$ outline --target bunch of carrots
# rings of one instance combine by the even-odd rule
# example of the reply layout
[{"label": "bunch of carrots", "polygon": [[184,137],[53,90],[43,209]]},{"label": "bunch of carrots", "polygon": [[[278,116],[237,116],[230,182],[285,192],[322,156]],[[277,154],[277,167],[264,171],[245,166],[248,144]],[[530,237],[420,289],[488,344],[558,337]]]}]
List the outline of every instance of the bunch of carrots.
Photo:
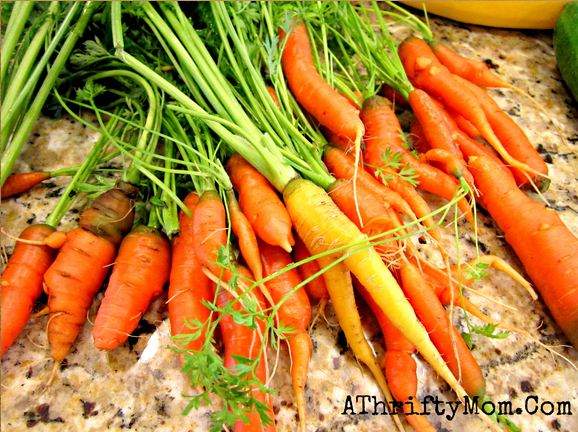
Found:
[{"label": "bunch of carrots", "polygon": [[[286,345],[291,361],[291,379],[301,432],[307,427],[306,386],[313,345],[309,334],[316,303],[318,315],[330,303],[354,355],[369,369],[388,402],[417,400],[416,351],[457,394],[489,401],[483,371],[444,306],[458,307],[489,325],[491,337],[495,328],[533,335],[487,317],[461,290],[472,282],[469,271],[492,266],[508,274],[534,294],[526,280],[498,257],[481,255],[465,264],[443,248],[444,222],[454,212],[476,230],[476,202],[486,208],[502,230],[552,314],[573,345],[578,346],[578,241],[554,213],[530,198],[522,188],[548,188],[547,167],[521,129],[495,102],[483,87],[509,86],[482,64],[463,57],[435,41],[423,23],[393,3],[386,13],[377,3],[285,4],[211,2],[198,7],[206,22],[193,24],[179,4],[141,2],[128,7],[117,1],[106,5],[115,50],[90,40],[75,58],[77,70],[67,77],[87,79],[84,102],[56,92],[58,100],[72,116],[71,102],[94,113],[101,138],[84,165],[60,171],[74,176],[71,185],[47,223],[24,230],[2,275],[2,356],[23,329],[43,288],[47,292],[48,338],[55,367],[68,355],[98,290],[105,291],[93,324],[94,347],[109,352],[126,342],[150,304],[168,285],[167,302],[173,340],[185,374],[200,392],[189,401],[188,412],[215,392],[224,404],[212,417],[217,430],[225,423],[237,431],[275,430],[272,397],[270,352]],[[55,231],[79,184],[85,182],[100,192],[81,215],[78,228],[66,233]],[[383,332],[385,358],[381,363],[365,335],[357,305],[360,297],[369,305]],[[129,162],[110,190],[95,187],[97,165],[120,155]],[[51,176],[51,172],[12,174],[2,186],[2,199],[22,192]],[[412,36],[398,45],[390,34],[386,20],[393,17],[417,30],[424,38]],[[129,19],[154,35],[146,53],[125,34]],[[426,261],[417,247],[418,238],[434,245],[446,266],[440,268]],[[411,134],[405,134],[395,112],[399,104],[412,111]],[[406,419],[416,431],[436,430],[424,416],[407,415]],[[517,428],[507,417],[481,416],[490,428]],[[447,204],[433,211],[418,189],[446,199]],[[111,104],[97,82],[112,82],[119,86]],[[134,115],[127,119],[118,106],[127,102]],[[160,71],[146,61],[167,65]]]}]

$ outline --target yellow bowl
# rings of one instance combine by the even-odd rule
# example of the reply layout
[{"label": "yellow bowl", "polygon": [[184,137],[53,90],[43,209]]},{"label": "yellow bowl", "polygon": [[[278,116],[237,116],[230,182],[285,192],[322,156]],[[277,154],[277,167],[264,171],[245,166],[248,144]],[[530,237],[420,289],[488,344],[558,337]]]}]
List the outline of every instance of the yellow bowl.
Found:
[{"label": "yellow bowl", "polygon": [[465,23],[504,28],[529,29],[552,29],[566,1],[550,0],[552,1],[403,1],[401,2],[415,8],[423,9],[424,3],[428,13],[437,15]]}]

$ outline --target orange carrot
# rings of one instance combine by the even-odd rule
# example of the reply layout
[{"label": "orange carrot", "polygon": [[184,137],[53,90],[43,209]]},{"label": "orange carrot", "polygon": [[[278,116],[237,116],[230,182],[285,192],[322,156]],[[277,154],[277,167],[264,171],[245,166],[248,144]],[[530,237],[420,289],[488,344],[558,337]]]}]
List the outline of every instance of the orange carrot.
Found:
[{"label": "orange carrot", "polygon": [[405,108],[409,108],[407,101],[401,94],[391,87],[385,84],[382,84],[381,91],[381,95],[388,99],[392,104],[394,108],[398,106]]},{"label": "orange carrot", "polygon": [[485,380],[479,365],[459,333],[451,323],[443,306],[416,266],[407,261],[400,266],[400,273],[402,288],[416,313],[428,331],[430,337],[455,377],[459,379],[468,395],[483,397],[485,393]]},{"label": "orange carrot", "polygon": [[53,360],[60,361],[65,358],[79,333],[86,317],[86,314],[94,296],[101,286],[116,255],[116,247],[126,232],[132,225],[134,217],[134,204],[131,198],[136,192],[135,188],[128,184],[120,182],[116,187],[102,194],[94,200],[91,206],[83,211],[80,220],[81,228],[77,228],[68,233],[66,241],[44,276],[45,289],[48,295],[48,306],[50,314],[47,330]]},{"label": "orange carrot", "polygon": [[293,292],[294,288],[302,282],[300,275],[296,269],[287,270],[286,267],[294,263],[290,255],[281,248],[260,242],[261,257],[263,264],[264,275],[268,277],[280,271],[284,271],[266,283],[268,289],[275,305],[281,304],[278,310],[279,321],[285,326],[290,326],[294,332],[288,335],[288,343],[292,361],[291,370],[293,388],[300,421],[300,430],[305,432],[306,418],[305,386],[307,379],[308,367],[312,352],[312,343],[308,333],[308,327],[311,320],[311,307],[305,290],[301,288]]},{"label": "orange carrot", "polygon": [[195,253],[202,265],[206,267],[216,276],[220,276],[224,268],[218,264],[220,251],[227,246],[226,215],[225,208],[219,194],[214,190],[207,190],[201,196],[194,212],[192,229],[195,240],[194,245]]},{"label": "orange carrot", "polygon": [[[203,304],[203,300],[211,302],[214,296],[212,283],[203,272],[201,263],[195,253],[195,243],[196,239],[193,234],[193,218],[182,211],[179,215],[179,224],[180,230],[179,235],[173,238],[172,245],[172,259],[170,275],[170,282],[168,292],[168,310],[172,336],[195,333],[196,330],[186,324],[194,319],[202,325],[206,324],[210,316],[210,310]],[[200,349],[205,339],[205,331],[202,331],[199,337],[184,344],[176,342],[179,348],[195,351]],[[198,195],[194,191],[187,195],[183,202],[193,215],[198,202]]]},{"label": "orange carrot", "polygon": [[454,75],[444,66],[439,62],[426,42],[413,36],[399,44],[398,53],[408,76],[415,85],[429,94],[440,99],[445,107],[455,111],[474,124],[484,138],[500,155],[507,163],[521,170],[535,175],[540,173],[531,167],[513,157],[496,135],[478,99],[469,88],[463,85],[464,80]]},{"label": "orange carrot", "polygon": [[529,140],[527,136],[517,123],[505,112],[502,110],[486,91],[464,80],[460,81],[478,98],[492,128],[504,147],[513,157],[534,169],[537,172],[543,174],[543,176],[528,174],[518,169],[513,168],[513,173],[517,183],[520,187],[529,185],[529,178],[537,184],[543,190],[547,189],[549,183],[545,177],[548,173],[548,168],[545,162]]},{"label": "orange carrot", "polygon": [[556,321],[573,345],[578,348],[578,240],[562,221],[553,209],[548,209],[528,196],[522,191],[518,189],[513,179],[504,174],[491,159],[482,156],[469,159],[470,169],[475,178],[476,184],[481,194],[482,203],[505,234],[505,239],[514,250]]},{"label": "orange carrot", "polygon": [[471,138],[475,139],[482,137],[479,131],[470,121],[466,119],[461,115],[450,109],[445,109],[450,116],[455,122],[459,129],[465,133]]},{"label": "orange carrot", "polygon": [[105,294],[94,321],[93,336],[96,348],[103,350],[113,350],[125,342],[130,334],[137,326],[142,316],[146,311],[151,301],[161,293],[164,285],[169,280],[170,264],[170,246],[168,241],[162,233],[156,229],[141,225],[132,230],[122,241]]},{"label": "orange carrot", "polygon": [[0,196],[2,199],[10,197],[27,191],[36,185],[49,178],[50,178],[50,173],[46,172],[28,172],[26,173],[18,173],[8,176],[0,191]]},{"label": "orange carrot", "polygon": [[[317,276],[305,285],[305,289],[310,299],[316,300],[324,303],[328,301],[329,295],[323,276]],[[293,249],[293,256],[295,263],[310,258],[311,256],[302,240],[297,235],[295,238],[295,245]],[[302,279],[305,280],[320,271],[320,265],[315,259],[306,263],[300,265],[297,269]]]},{"label": "orange carrot", "polygon": [[406,232],[401,228],[402,224],[396,214],[381,201],[371,190],[367,189],[362,185],[358,185],[357,190],[357,201],[354,192],[352,182],[339,180],[332,185],[328,192],[332,199],[339,208],[350,220],[354,222],[361,231],[371,237],[375,235],[379,235],[391,230],[400,229],[397,233],[389,234],[378,239],[385,242],[374,246],[376,251],[385,259],[390,260],[394,260],[401,251],[400,247],[395,238],[396,235],[402,235]]},{"label": "orange carrot", "polygon": [[[391,322],[380,309],[363,286],[356,279],[354,283],[357,291],[360,292],[366,302],[370,307],[377,320],[382,332],[386,347],[384,362],[384,369],[389,387],[394,398],[399,402],[403,403],[403,411],[407,413],[413,413],[422,411],[417,396],[417,366],[412,356],[416,349]],[[434,432],[435,428],[430,423],[425,416],[410,414],[405,417],[416,432]]]},{"label": "orange carrot", "polygon": [[486,63],[462,56],[447,45],[440,43],[434,43],[431,46],[434,53],[437,58],[450,72],[475,84],[482,87],[511,87],[508,83],[489,69]]},{"label": "orange carrot", "polygon": [[239,203],[242,210],[248,219],[256,234],[259,238],[271,245],[278,246],[289,252],[294,242],[291,219],[283,203],[267,179],[263,176],[239,155],[235,154],[227,161],[227,171],[235,188],[239,194]]},{"label": "orange carrot", "polygon": [[[416,159],[402,146],[401,127],[387,100],[378,96],[365,100],[361,116],[366,128],[365,142],[366,146],[364,157],[367,163],[375,168],[387,166],[387,162],[384,158],[386,154],[399,154],[401,162],[413,170],[418,177],[419,182],[418,187],[428,192],[433,193],[451,201],[459,191],[457,181],[443,172]],[[468,219],[472,218],[471,210],[466,200],[462,198],[457,204]],[[415,90],[412,95],[421,91]]]},{"label": "orange carrot", "polygon": [[[13,343],[24,328],[29,318],[35,302],[42,293],[42,283],[44,274],[54,259],[56,251],[49,246],[32,244],[18,241],[1,277],[1,322],[0,326],[1,332],[1,347],[0,356],[3,356],[6,351]],[[40,224],[28,226],[21,234],[19,239],[37,241],[43,241],[55,231],[52,226]]]},{"label": "orange carrot", "polygon": [[[222,313],[219,323],[224,346],[224,364],[228,369],[233,369],[237,363],[234,357],[239,356],[253,360],[257,358],[262,342],[261,335],[257,329],[252,329],[235,321],[231,315]],[[234,432],[275,432],[274,418],[271,397],[257,388],[252,388],[253,398],[267,405],[269,409],[267,414],[272,421],[268,426],[264,426],[258,413],[254,408],[246,407],[247,422],[240,420],[236,421],[233,428]],[[230,303],[236,311],[243,310],[242,301],[235,301],[233,294],[224,289],[219,289],[217,299],[218,308],[224,308]],[[267,367],[264,355],[262,354],[256,367],[255,376],[263,384],[267,384]],[[245,278],[252,279],[250,272],[241,266],[237,266],[238,273]],[[263,305],[264,301],[259,291],[253,290],[251,295],[255,296],[258,304]],[[225,272],[223,280],[228,283],[233,272]],[[241,278],[237,286],[242,294],[244,282]],[[264,323],[259,320],[258,325],[263,332]]]},{"label": "orange carrot", "polygon": [[237,201],[234,191],[227,191],[227,200],[231,223],[231,227],[238,240],[240,252],[256,280],[260,280],[263,276],[262,265],[256,235],[250,223],[245,215],[241,210]]},{"label": "orange carrot", "polygon": [[359,111],[342,95],[335,90],[320,76],[315,67],[311,51],[311,47],[306,28],[303,24],[294,23],[288,36],[281,28],[279,32],[282,41],[286,41],[282,55],[282,67],[290,89],[298,102],[321,124],[337,134],[348,138],[353,141],[360,139],[363,134],[363,125],[359,118]]}]

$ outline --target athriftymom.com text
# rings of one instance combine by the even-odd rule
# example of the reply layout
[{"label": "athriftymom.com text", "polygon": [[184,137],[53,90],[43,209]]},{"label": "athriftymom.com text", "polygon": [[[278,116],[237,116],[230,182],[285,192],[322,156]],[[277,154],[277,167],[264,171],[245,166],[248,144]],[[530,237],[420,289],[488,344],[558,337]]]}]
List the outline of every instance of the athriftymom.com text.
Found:
[{"label": "athriftymom.com text", "polygon": [[466,396],[463,401],[448,401],[442,400],[437,396],[427,395],[417,402],[411,396],[407,402],[388,402],[371,395],[348,395],[345,400],[342,415],[396,415],[400,414],[411,415],[431,415],[444,416],[449,421],[453,420],[459,411],[463,415],[475,415],[483,413],[490,415],[512,416],[525,414],[534,415],[539,413],[546,416],[553,415],[559,416],[564,415],[573,415],[573,408],[570,401],[551,401],[543,399],[535,395],[529,395],[520,403],[515,406],[512,401],[482,401],[476,396],[471,398]]}]

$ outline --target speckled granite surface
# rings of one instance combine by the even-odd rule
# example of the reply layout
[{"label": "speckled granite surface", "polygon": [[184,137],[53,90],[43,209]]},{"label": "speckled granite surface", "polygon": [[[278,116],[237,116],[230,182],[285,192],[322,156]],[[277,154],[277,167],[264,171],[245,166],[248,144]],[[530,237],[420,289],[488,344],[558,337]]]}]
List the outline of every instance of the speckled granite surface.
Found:
[{"label": "speckled granite surface", "polygon": [[[52,369],[45,332],[47,317],[32,319],[25,330],[2,360],[1,431],[95,431],[127,429],[137,431],[207,431],[208,408],[197,411],[184,418],[181,414],[187,402],[183,395],[193,391],[180,376],[178,358],[167,348],[169,328],[163,296],[155,302],[128,344],[108,354],[96,351],[91,342],[91,325],[88,321],[71,353],[61,367],[56,382],[47,389],[44,385]],[[513,115],[549,163],[552,184],[545,196],[573,231],[578,234],[577,163],[578,124],[576,106],[563,86],[556,70],[550,33],[492,30],[434,20],[434,30],[440,39],[451,42],[461,53],[482,59],[490,59],[499,73],[534,97],[547,113],[543,114],[526,98],[510,91],[493,91],[500,105]],[[514,408],[534,407],[536,397],[539,404],[548,400],[554,404],[553,415],[521,413],[512,419],[526,431],[578,431],[578,372],[567,362],[553,355],[535,341],[518,335],[512,335],[503,341],[476,337],[474,353],[484,370],[488,392],[494,401],[511,401]],[[395,430],[390,417],[370,414],[342,415],[348,395],[373,395],[381,399],[379,392],[368,372],[359,366],[348,349],[329,306],[328,323],[320,319],[312,330],[314,350],[306,393],[309,413],[308,431],[362,431]],[[540,302],[532,302],[526,293],[505,276],[492,272],[490,277],[476,284],[470,298],[487,313],[512,325],[531,330],[541,343],[556,346],[567,343]],[[17,169],[54,169],[81,160],[94,136],[81,126],[62,120],[41,119]],[[2,227],[17,234],[27,223],[43,220],[62,189],[62,180],[54,180],[0,206]],[[287,351],[282,351],[280,367],[271,385],[280,391],[274,400],[279,431],[296,430],[296,417],[289,380]],[[483,251],[501,256],[518,269],[520,265],[487,217],[480,215],[480,240]],[[436,415],[431,405],[429,419],[439,430],[480,431],[487,428],[475,415],[464,415],[461,409],[452,421],[444,415]],[[454,400],[447,389],[418,358],[419,396],[430,395],[445,400]],[[365,330],[381,354],[381,336],[375,323],[369,319]],[[464,258],[473,257],[472,240],[464,234],[459,245]],[[558,346],[556,350],[578,366],[578,352],[572,348]],[[558,401],[570,401],[572,415],[557,415]],[[64,222],[64,227],[73,225],[77,214],[73,210]],[[100,294],[89,313],[89,320],[93,319],[100,300]],[[446,244],[450,251],[455,249],[449,229]],[[3,238],[3,246],[10,252],[11,242]],[[462,323],[461,315],[456,311],[455,322]],[[361,412],[361,404],[355,404],[355,412]],[[557,135],[557,129],[562,130],[562,141]],[[495,301],[507,304],[510,308],[497,305]]]}]

